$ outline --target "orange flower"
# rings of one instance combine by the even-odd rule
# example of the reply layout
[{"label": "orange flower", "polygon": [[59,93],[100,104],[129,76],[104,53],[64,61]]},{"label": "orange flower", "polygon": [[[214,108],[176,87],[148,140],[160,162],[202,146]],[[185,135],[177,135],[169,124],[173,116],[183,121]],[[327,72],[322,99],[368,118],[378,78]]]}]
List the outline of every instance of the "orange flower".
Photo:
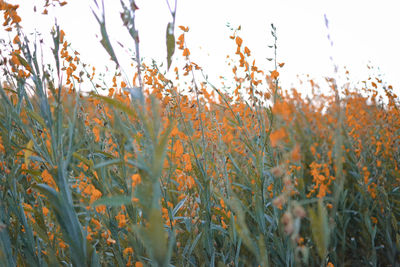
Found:
[{"label": "orange flower", "polygon": [[49,213],[49,209],[47,207],[43,207],[42,209],[43,215],[47,217],[48,213]]},{"label": "orange flower", "polygon": [[241,46],[243,41],[240,37],[236,37],[236,40],[235,40],[238,47],[240,47]]},{"label": "orange flower", "polygon": [[271,72],[271,78],[273,79],[277,79],[279,75],[279,72],[275,70]]},{"label": "orange flower", "polygon": [[245,45],[244,52],[247,56],[250,56],[251,54],[250,49],[246,46]]},{"label": "orange flower", "polygon": [[62,30],[60,30],[60,43],[63,43],[64,41],[65,32]]},{"label": "orange flower", "polygon": [[102,193],[98,190],[91,184],[90,184],[84,189],[83,193],[87,194],[86,195],[90,196],[90,202],[92,203],[98,199],[102,196]]},{"label": "orange flower", "polygon": [[64,241],[60,240],[59,239],[58,246],[63,249],[68,247],[68,246]]},{"label": "orange flower", "polygon": [[108,237],[106,241],[107,243],[107,245],[115,244],[117,242],[115,240],[110,237]]},{"label": "orange flower", "polygon": [[188,48],[185,48],[183,52],[183,56],[189,56],[190,54],[190,52]]},{"label": "orange flower", "polygon": [[187,27],[182,26],[178,26],[182,31],[187,32],[188,32],[189,28]]},{"label": "orange flower", "polygon": [[18,35],[17,34],[13,40],[13,43],[16,44],[20,43],[20,40]]},{"label": "orange flower", "polygon": [[96,229],[94,230],[98,231],[101,227],[101,223],[97,220],[93,218],[92,217],[91,222],[96,225]]},{"label": "orange flower", "polygon": [[182,156],[184,149],[183,151],[183,147],[181,141],[178,139],[175,143],[173,147],[173,151],[175,152],[175,156],[176,158],[180,158]]},{"label": "orange flower", "polygon": [[131,176],[132,182],[132,188],[137,187],[135,186],[141,182],[141,179],[140,174],[134,174]]},{"label": "orange flower", "polygon": [[124,255],[129,254],[133,254],[133,248],[129,247],[128,247],[124,249],[123,252]]},{"label": "orange flower", "polygon": [[18,66],[19,64],[20,66],[20,61],[19,60],[15,54],[16,53],[13,53],[11,59],[12,63]]},{"label": "orange flower", "polygon": [[301,160],[300,148],[301,147],[297,144],[293,150],[292,149],[291,156],[292,160],[296,162]]},{"label": "orange flower", "polygon": [[105,214],[106,208],[106,206],[104,205],[98,205],[97,207],[96,205],[96,210],[98,213]]},{"label": "orange flower", "polygon": [[287,135],[285,130],[283,127],[278,130],[274,131],[270,136],[271,145],[274,147],[276,146],[278,142],[285,138]]},{"label": "orange flower", "polygon": [[126,216],[123,214],[120,213],[116,216],[114,217],[116,218],[118,222],[118,226],[119,228],[123,228],[126,225],[127,221]]},{"label": "orange flower", "polygon": [[370,172],[369,172],[367,167],[365,165],[362,169],[362,170],[364,174],[364,183],[367,184],[368,184],[369,180]]},{"label": "orange flower", "polygon": [[49,170],[44,170],[42,173],[41,178],[42,176],[43,182],[44,182],[51,187],[57,190],[58,192],[58,188],[52,176],[48,171]]},{"label": "orange flower", "polygon": [[370,183],[372,184],[368,185],[368,190],[372,198],[375,199],[376,197],[376,192],[377,194],[376,189],[377,186],[376,183]]},{"label": "orange flower", "polygon": [[183,158],[183,161],[185,165],[184,169],[186,170],[184,171],[188,171],[187,172],[192,170],[192,166],[190,158],[190,155],[188,154],[184,154],[182,158]]},{"label": "orange flower", "polygon": [[93,131],[94,136],[95,134],[95,141],[98,142],[100,141],[100,128],[98,127],[93,127],[92,131]]},{"label": "orange flower", "polygon": [[226,223],[224,221],[222,217],[221,218],[221,224],[224,229],[227,229],[228,227]]}]

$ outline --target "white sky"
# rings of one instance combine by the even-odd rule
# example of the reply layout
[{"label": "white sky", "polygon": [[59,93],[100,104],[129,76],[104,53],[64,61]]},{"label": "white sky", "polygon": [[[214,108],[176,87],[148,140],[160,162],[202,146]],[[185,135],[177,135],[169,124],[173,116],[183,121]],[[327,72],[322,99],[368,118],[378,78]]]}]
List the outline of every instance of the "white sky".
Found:
[{"label": "white sky", "polygon": [[[268,70],[272,70],[272,65],[265,59],[273,55],[273,51],[266,46],[274,43],[270,31],[270,24],[274,23],[277,28],[278,42],[278,62],[285,62],[284,68],[280,70],[282,85],[287,87],[296,82],[296,74],[310,74],[313,78],[332,74],[333,68],[329,58],[332,53],[336,63],[341,67],[346,66],[354,79],[367,79],[367,63],[379,68],[384,80],[393,85],[398,92],[400,88],[400,74],[398,65],[400,61],[400,17],[398,13],[400,6],[399,0],[334,0],[330,1],[316,0],[178,0],[175,35],[181,34],[178,25],[190,26],[186,38],[193,61],[202,66],[212,79],[230,72],[231,67],[226,66],[225,59],[227,54],[233,55],[235,51],[234,42],[228,38],[231,32],[226,25],[228,21],[233,27],[242,26],[241,35],[245,43],[251,50],[259,66],[266,66]],[[44,16],[33,13],[33,3],[40,4],[44,1],[34,1],[20,0],[21,5],[20,12],[25,30],[32,31],[36,28],[40,32],[45,33],[49,32],[56,16],[61,28],[66,32],[68,41],[72,42],[72,46],[80,52],[82,60],[101,69],[109,58],[99,42],[99,27],[89,7],[94,7],[93,0],[69,0],[66,6],[49,11],[50,15]],[[135,0],[139,8],[137,12],[137,26],[139,30],[141,55],[147,58],[154,58],[159,62],[166,62],[165,31],[167,23],[172,21],[165,0]],[[128,36],[126,29],[122,27],[119,13],[120,9],[120,0],[104,0],[106,6],[107,28],[115,48],[117,40],[134,50],[133,42]],[[324,19],[326,13],[330,23],[330,34],[335,44],[332,50],[329,45]],[[117,52],[121,60],[130,56],[121,50]],[[170,0],[172,7],[175,0]]]}]

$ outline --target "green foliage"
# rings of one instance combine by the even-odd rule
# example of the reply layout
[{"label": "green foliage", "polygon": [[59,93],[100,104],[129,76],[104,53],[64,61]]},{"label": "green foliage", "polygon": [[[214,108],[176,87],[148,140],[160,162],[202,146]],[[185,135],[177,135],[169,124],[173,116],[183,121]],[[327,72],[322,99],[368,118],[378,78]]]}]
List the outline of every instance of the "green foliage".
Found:
[{"label": "green foliage", "polygon": [[[185,55],[184,74],[176,73],[177,81],[168,80],[155,63],[150,67],[140,62],[137,31],[134,22],[136,7],[134,0],[127,7],[122,0],[122,20],[135,42],[138,86],[118,85],[119,72],[115,76],[108,92],[108,96],[98,93],[95,81],[88,73],[86,82],[94,85],[92,92],[85,94],[76,89],[83,76],[76,73],[77,69],[88,72],[84,66],[70,56],[67,43],[62,43],[63,33],[58,26],[53,30],[55,71],[39,60],[37,44],[26,38],[10,47],[10,56],[5,56],[0,96],[0,259],[2,266],[242,266],[395,266],[400,262],[400,186],[400,123],[399,101],[391,87],[381,84],[385,97],[378,98],[377,84],[371,82],[372,89],[353,91],[343,87],[342,94],[318,94],[306,99],[295,92],[284,94],[279,86],[276,56],[276,29],[273,25],[275,69],[266,76],[254,65],[249,64],[250,52],[235,30],[233,38],[237,45],[238,60],[231,85],[216,87],[206,79],[200,83],[194,73],[200,69],[191,60],[182,34],[178,39],[179,48]],[[169,9],[174,20],[166,26],[167,71],[172,64],[175,51],[175,10]],[[101,28],[102,45],[120,69],[107,32],[103,8],[96,18]],[[60,79],[65,74],[68,83]]]}]

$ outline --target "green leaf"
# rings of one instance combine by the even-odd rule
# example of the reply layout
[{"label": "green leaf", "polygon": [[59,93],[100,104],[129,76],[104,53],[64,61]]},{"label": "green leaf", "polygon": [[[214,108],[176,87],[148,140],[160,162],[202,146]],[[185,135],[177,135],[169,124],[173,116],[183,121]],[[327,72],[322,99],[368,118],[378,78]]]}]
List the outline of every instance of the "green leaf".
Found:
[{"label": "green leaf", "polygon": [[164,133],[159,139],[159,141],[156,147],[155,155],[154,159],[153,174],[157,177],[153,177],[158,179],[162,172],[162,168],[165,156],[166,149],[168,144],[170,134],[175,124],[175,121],[171,121]]},{"label": "green leaf", "polygon": [[119,101],[108,97],[95,94],[92,93],[91,96],[102,100],[108,104],[122,111],[131,116],[132,116],[136,117],[136,113],[126,105]]},{"label": "green leaf", "polygon": [[32,186],[35,188],[47,197],[53,209],[57,219],[61,227],[63,234],[64,239],[70,247],[71,261],[74,266],[85,266],[86,256],[86,239],[83,235],[81,226],[74,208],[70,205],[63,199],[61,194],[54,189],[49,186],[45,184],[39,184]]},{"label": "green leaf", "polygon": [[57,212],[61,212],[62,210],[60,201],[59,194],[56,190],[49,186],[45,184],[39,184],[35,185],[32,185],[32,187],[36,189],[46,196],[53,207]]},{"label": "green leaf", "polygon": [[93,168],[94,163],[92,162],[94,161],[90,160],[87,159],[83,156],[75,152],[71,154],[73,155],[72,156],[76,158],[87,165],[88,166],[92,168]]},{"label": "green leaf", "polygon": [[25,109],[25,112],[26,110],[28,116],[37,121],[42,127],[43,128],[45,128],[46,127],[43,118],[34,111],[29,109]]},{"label": "green leaf", "polygon": [[1,222],[5,221],[8,215],[8,212],[6,212],[5,207],[1,202],[0,204],[0,256],[0,261],[6,266],[16,266],[15,259],[12,249],[12,243],[15,241],[10,238],[9,230],[6,225],[5,225]]},{"label": "green leaf", "polygon": [[154,208],[150,210],[149,223],[147,227],[135,227],[133,228],[136,233],[138,233],[140,238],[150,253],[152,260],[158,264],[154,266],[168,266],[168,256],[167,235],[164,229],[163,222],[160,211]]},{"label": "green leaf", "polygon": [[166,31],[166,36],[167,54],[167,61],[168,71],[170,67],[172,62],[172,59],[171,59],[174,54],[175,50],[175,46],[174,27],[174,23],[168,23]]},{"label": "green leaf", "polygon": [[200,232],[196,237],[194,241],[192,243],[189,250],[188,255],[190,256],[195,248],[202,235],[203,232]]},{"label": "green leaf", "polygon": [[172,212],[172,216],[174,220],[175,218],[175,216],[177,213],[183,206],[186,201],[187,198],[186,197],[182,199],[175,207]]},{"label": "green leaf", "polygon": [[30,70],[31,68],[26,60],[17,53],[14,53],[14,54],[18,59],[21,64],[27,69]]},{"label": "green leaf", "polygon": [[330,231],[328,223],[328,215],[325,207],[323,203],[322,199],[319,199],[317,211],[316,213],[314,209],[309,208],[309,212],[313,239],[316,245],[317,250],[320,257],[322,261],[325,259],[329,244]]},{"label": "green leaf", "polygon": [[93,10],[92,11],[94,15],[100,26],[101,33],[102,37],[102,39],[100,42],[103,46],[112,59],[117,65],[118,66],[120,65],[117,59],[116,55],[109,39],[108,34],[106,28],[105,21],[105,17],[104,4],[103,2],[102,15],[102,20],[99,19],[99,18]]},{"label": "green leaf", "polygon": [[237,216],[237,220],[235,226],[236,231],[239,236],[247,247],[253,254],[257,259],[260,262],[259,251],[257,250],[257,246],[246,223],[245,217],[245,213],[242,208],[241,201],[235,197],[234,199],[233,197],[227,201],[228,204],[230,208],[232,208]]},{"label": "green leaf", "polygon": [[113,160],[109,160],[101,162],[93,166],[93,169],[97,169],[111,165],[118,164],[122,164],[124,161],[120,159],[111,159]]}]

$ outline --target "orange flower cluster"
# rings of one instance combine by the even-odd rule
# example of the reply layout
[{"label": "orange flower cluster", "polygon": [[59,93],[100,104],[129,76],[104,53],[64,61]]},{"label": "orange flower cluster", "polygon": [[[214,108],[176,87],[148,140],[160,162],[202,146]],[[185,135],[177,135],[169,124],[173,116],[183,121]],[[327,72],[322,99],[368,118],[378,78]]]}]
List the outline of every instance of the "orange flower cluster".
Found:
[{"label": "orange flower cluster", "polygon": [[[300,237],[301,220],[308,215],[300,202],[313,203],[315,198],[331,210],[337,203],[332,200],[340,182],[350,190],[363,190],[363,198],[379,206],[381,213],[387,212],[384,207],[386,199],[382,192],[400,185],[400,173],[398,159],[400,120],[398,96],[378,79],[365,84],[363,91],[354,92],[344,87],[340,95],[331,79],[326,80],[331,93],[314,95],[312,101],[304,97],[295,90],[283,92],[279,84],[281,63],[273,70],[265,73],[258,68],[250,50],[236,31],[231,38],[236,46],[231,85],[213,86],[208,80],[200,81],[196,73],[202,68],[190,60],[192,56],[185,42],[188,27],[179,26],[183,32],[176,43],[185,61],[184,66],[174,69],[176,80],[169,80],[167,74],[162,74],[157,65],[141,65],[142,73],[134,76],[132,84],[143,83],[144,105],[132,101],[127,83],[118,72],[111,79],[112,86],[104,94],[75,95],[77,83],[83,83],[83,67],[77,51],[71,52],[63,30],[57,32],[62,62],[60,70],[66,78],[59,97],[51,87],[41,101],[48,100],[48,109],[32,107],[21,110],[22,123],[17,135],[0,134],[0,162],[1,178],[18,174],[27,179],[18,179],[26,195],[23,213],[31,225],[38,222],[45,226],[50,239],[59,241],[60,252],[67,247],[46,197],[34,189],[37,183],[45,183],[57,191],[61,189],[54,162],[68,160],[66,178],[71,187],[74,209],[81,211],[77,217],[82,224],[85,241],[104,252],[101,257],[118,254],[118,263],[125,261],[126,266],[142,266],[139,260],[148,259],[142,243],[135,246],[138,236],[152,235],[142,229],[151,229],[149,206],[158,208],[161,228],[177,240],[176,250],[181,254],[197,244],[181,246],[182,242],[204,239],[211,250],[227,249],[219,242],[234,232],[250,249],[253,242],[248,240],[253,233],[267,233],[266,225],[279,221],[269,217],[270,213],[279,214],[283,232],[291,237],[291,242],[299,249],[305,249],[305,237]],[[8,59],[13,77],[17,77],[22,81],[34,74],[19,48],[13,50]],[[16,13],[17,7],[0,0],[0,10],[5,10],[6,26],[20,23],[20,19]],[[12,108],[18,108],[18,94],[9,88],[4,96]],[[379,224],[379,213],[366,216],[375,225]],[[97,89],[95,66],[91,75],[87,76]],[[47,117],[63,118],[51,127]],[[7,147],[15,151],[12,159],[8,158]],[[18,34],[14,39],[14,45],[22,46]],[[107,204],[94,207],[99,199]],[[246,232],[246,223],[255,227]],[[240,200],[241,207],[234,206],[235,200]],[[58,107],[54,103],[56,99],[61,100]],[[78,119],[70,119],[75,112]],[[35,215],[35,208],[42,211]],[[383,89],[384,97],[377,89]],[[310,81],[313,88],[318,85]]]},{"label": "orange flower cluster", "polygon": [[7,31],[11,31],[12,29],[12,27],[11,26],[15,24],[18,25],[21,21],[21,17],[17,14],[17,10],[19,7],[19,5],[13,5],[8,3],[3,0],[0,0],[0,11],[4,11],[4,21],[3,26],[7,27],[6,30]]}]

